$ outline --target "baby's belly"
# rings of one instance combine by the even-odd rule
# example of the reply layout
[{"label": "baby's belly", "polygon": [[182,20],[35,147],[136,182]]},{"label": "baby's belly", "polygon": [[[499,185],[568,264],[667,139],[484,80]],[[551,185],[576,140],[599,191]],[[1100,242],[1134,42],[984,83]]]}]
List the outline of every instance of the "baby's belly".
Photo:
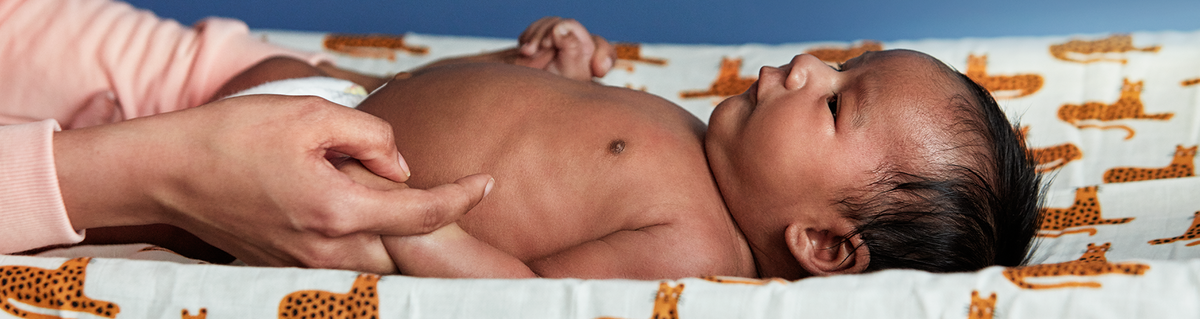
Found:
[{"label": "baby's belly", "polygon": [[[460,163],[453,160],[441,162],[441,167],[456,167],[461,169],[441,171],[439,177],[426,181],[415,173],[411,183],[433,185],[448,182],[468,174],[483,173],[491,174],[496,181],[493,191],[478,205],[459,220],[459,225],[475,237],[526,261],[546,256],[604,236],[635,223],[628,212],[647,200],[632,197],[625,191],[646,183],[621,172],[629,170],[624,166],[636,163],[597,156],[586,150],[559,149],[551,154],[547,151],[517,148],[478,157],[488,159],[478,163]],[[423,164],[412,164],[412,171],[419,172]],[[475,157],[462,155],[459,160],[464,161]],[[468,167],[479,167],[473,171]]]},{"label": "baby's belly", "polygon": [[358,107],[391,123],[398,148],[413,172],[408,185],[415,188],[428,188],[448,183],[471,174],[486,173],[494,176],[496,184],[489,196],[459,220],[460,226],[477,238],[527,261],[552,254],[624,229],[637,229],[650,223],[642,207],[673,201],[716,198],[717,206],[723,209],[707,168],[701,143],[702,123],[677,106],[640,92],[572,81],[523,68],[503,69],[509,76],[528,75],[514,79],[499,77],[497,72],[463,67],[434,69],[401,81],[393,81]]}]

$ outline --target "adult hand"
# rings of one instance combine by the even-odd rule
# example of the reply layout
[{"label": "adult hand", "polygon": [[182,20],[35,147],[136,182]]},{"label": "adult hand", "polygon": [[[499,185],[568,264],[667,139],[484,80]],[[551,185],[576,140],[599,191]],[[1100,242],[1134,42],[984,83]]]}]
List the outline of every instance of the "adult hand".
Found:
[{"label": "adult hand", "polygon": [[[454,222],[428,234],[409,236],[383,236],[383,244],[402,274],[424,277],[461,278],[529,278],[537,276],[523,261],[482,241],[467,233]],[[407,188],[406,184],[393,182],[372,173],[356,161],[333,161],[334,165],[352,179],[368,187],[379,189]]]},{"label": "adult hand", "polygon": [[231,98],[190,109],[111,124],[56,133],[54,142],[59,181],[72,225],[77,228],[164,223],[177,226],[253,265],[339,268],[390,274],[396,270],[378,236],[425,234],[454,221],[483,198],[490,176],[470,175],[454,183],[423,190],[409,188],[382,190],[360,185],[335,169],[326,156],[341,153],[356,158],[375,173],[401,183],[407,179],[407,171],[395,147],[390,126],[378,118],[313,97],[259,96]]},{"label": "adult hand", "polygon": [[517,60],[516,64],[542,69],[576,80],[589,80],[593,77],[603,77],[612,67],[617,56],[615,48],[602,37],[590,34],[582,24],[575,20],[556,17],[546,17],[532,23],[519,37],[519,51],[523,57]]}]

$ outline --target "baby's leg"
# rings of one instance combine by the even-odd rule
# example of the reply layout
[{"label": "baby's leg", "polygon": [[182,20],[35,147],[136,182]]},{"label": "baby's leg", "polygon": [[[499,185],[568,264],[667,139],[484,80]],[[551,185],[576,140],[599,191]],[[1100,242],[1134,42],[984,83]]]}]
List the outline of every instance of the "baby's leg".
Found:
[{"label": "baby's leg", "polygon": [[320,76],[331,77],[350,81],[364,87],[369,93],[386,83],[387,79],[370,76],[339,68],[327,62],[323,62],[314,67],[303,61],[287,57],[274,57],[265,60],[242,72],[230,80],[208,100],[213,101],[268,82],[297,78]]},{"label": "baby's leg", "polygon": [[211,97],[210,102],[268,82],[296,78],[300,78],[316,76],[327,76],[323,71],[300,60],[284,57],[274,57],[265,60],[248,69],[231,79]]}]

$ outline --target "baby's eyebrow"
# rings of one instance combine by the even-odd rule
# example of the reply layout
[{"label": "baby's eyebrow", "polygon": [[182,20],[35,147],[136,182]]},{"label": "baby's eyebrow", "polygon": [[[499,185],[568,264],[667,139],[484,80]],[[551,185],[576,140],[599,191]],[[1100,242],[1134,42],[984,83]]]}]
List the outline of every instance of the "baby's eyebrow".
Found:
[{"label": "baby's eyebrow", "polygon": [[838,69],[844,71],[848,69],[848,68],[857,67],[863,64],[866,64],[869,59],[871,52],[867,52],[863,54],[847,60],[843,62],[838,64]]},{"label": "baby's eyebrow", "polygon": [[874,103],[877,99],[878,94],[881,89],[878,85],[872,85],[877,83],[876,78],[866,75],[869,73],[864,73],[855,84],[858,90],[854,100],[856,104],[851,121],[853,128],[860,128],[865,125],[869,118],[866,114],[869,109],[871,109]]},{"label": "baby's eyebrow", "polygon": [[[871,72],[862,72],[853,85],[857,88],[854,101],[856,105],[851,118],[851,125],[855,128],[861,128],[869,119],[865,111],[869,109],[878,95],[879,88],[878,85],[872,85],[876,82]],[[862,68],[870,65],[870,54],[864,54],[839,64],[839,68],[842,72],[855,68]]]}]

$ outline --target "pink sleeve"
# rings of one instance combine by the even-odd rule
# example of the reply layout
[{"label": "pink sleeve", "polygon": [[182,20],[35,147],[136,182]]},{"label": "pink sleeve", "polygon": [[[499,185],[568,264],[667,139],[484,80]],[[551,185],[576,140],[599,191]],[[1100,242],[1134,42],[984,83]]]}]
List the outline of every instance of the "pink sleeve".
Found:
[{"label": "pink sleeve", "polygon": [[102,124],[202,105],[227,81],[245,69],[271,56],[290,56],[314,64],[328,58],[320,54],[300,52],[270,45],[252,37],[243,22],[226,19],[208,19],[190,28],[121,2],[106,0],[0,0],[0,84],[0,125],[23,124],[0,127],[0,254],[50,245],[79,242],[83,237],[70,226],[58,187],[51,144],[52,133],[57,127],[55,119],[64,130]]},{"label": "pink sleeve", "polygon": [[0,254],[12,253],[51,245],[77,243],[83,239],[82,232],[77,233],[70,224],[58,185],[52,146],[52,133],[58,130],[58,125],[52,119],[27,124],[0,126]]},{"label": "pink sleeve", "polygon": [[[0,0],[0,48],[22,48],[18,50],[0,50],[0,70],[4,70],[4,77],[21,81],[6,81],[0,87],[0,124],[12,124],[44,119],[56,119],[65,130],[189,108],[205,103],[225,82],[247,68],[271,56],[290,56],[313,64],[328,58],[324,55],[297,51],[271,45],[251,36],[246,25],[238,20],[214,18],[207,19],[190,28],[158,17],[151,12],[137,9],[125,3],[106,0]],[[113,96],[113,103],[91,103],[94,97]]]}]

